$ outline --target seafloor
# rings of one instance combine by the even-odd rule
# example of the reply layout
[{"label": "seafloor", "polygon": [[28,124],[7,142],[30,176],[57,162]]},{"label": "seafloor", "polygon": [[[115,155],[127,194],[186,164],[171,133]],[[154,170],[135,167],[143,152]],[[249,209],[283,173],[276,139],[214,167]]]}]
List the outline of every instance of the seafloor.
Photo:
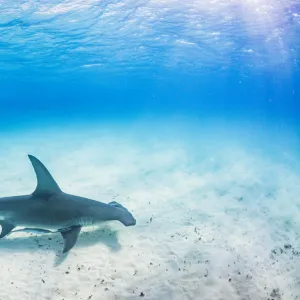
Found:
[{"label": "seafloor", "polygon": [[299,212],[300,180],[299,139],[290,127],[277,124],[207,120],[202,122],[175,118],[171,120],[139,121],[129,123],[83,124],[75,123],[71,126],[56,123],[12,130],[0,134],[0,196],[17,195],[32,192],[37,181],[26,154],[33,154],[45,164],[64,191],[105,202],[116,200],[132,211],[137,221],[137,226],[127,228],[116,222],[108,223],[102,228],[87,228],[82,232],[76,245],[66,256],[62,255],[62,239],[59,234],[47,235],[34,235],[27,233],[15,233],[0,240],[1,268],[0,299],[48,299],[54,300],[81,299],[104,300],[112,299],[217,300],[246,300],[255,299],[294,300],[300,297],[300,216]]}]

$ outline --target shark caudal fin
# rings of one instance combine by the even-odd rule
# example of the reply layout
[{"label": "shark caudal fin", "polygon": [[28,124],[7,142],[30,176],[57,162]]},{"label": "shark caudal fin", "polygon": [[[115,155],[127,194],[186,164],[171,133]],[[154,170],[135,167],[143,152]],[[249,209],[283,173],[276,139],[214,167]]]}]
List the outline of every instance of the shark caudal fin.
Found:
[{"label": "shark caudal fin", "polygon": [[28,155],[29,158],[31,162],[35,172],[37,180],[37,186],[34,192],[34,194],[43,196],[44,195],[49,195],[62,192],[61,191],[61,190],[56,182],[50,173],[40,160],[39,160],[35,157],[31,155]]}]

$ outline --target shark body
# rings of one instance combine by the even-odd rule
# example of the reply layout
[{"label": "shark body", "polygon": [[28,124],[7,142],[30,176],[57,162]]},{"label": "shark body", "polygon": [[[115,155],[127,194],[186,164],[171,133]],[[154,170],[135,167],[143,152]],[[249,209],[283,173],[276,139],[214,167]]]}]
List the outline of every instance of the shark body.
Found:
[{"label": "shark body", "polygon": [[28,155],[34,169],[37,179],[37,186],[34,192],[28,195],[16,196],[0,198],[0,224],[2,228],[0,239],[11,233],[15,227],[24,227],[28,231],[37,231],[45,233],[56,232],[60,232],[64,240],[64,244],[63,253],[68,252],[76,244],[80,231],[83,226],[97,225],[103,222],[116,220],[127,226],[135,226],[136,220],[128,210],[120,204],[114,201],[107,204],[90,199],[65,193],[60,188],[50,173],[40,160],[31,155]]}]

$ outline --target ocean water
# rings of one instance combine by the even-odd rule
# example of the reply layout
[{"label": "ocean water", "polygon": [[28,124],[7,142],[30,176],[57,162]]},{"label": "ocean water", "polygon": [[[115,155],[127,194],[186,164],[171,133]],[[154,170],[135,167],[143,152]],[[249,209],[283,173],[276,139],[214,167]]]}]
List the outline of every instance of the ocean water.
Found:
[{"label": "ocean water", "polygon": [[[300,22],[300,2],[291,0],[186,0],[131,0],[15,1],[1,0],[0,8],[0,197],[30,194],[36,187],[36,178],[27,155],[32,154],[43,162],[64,192],[104,202],[118,201],[132,213],[136,220],[136,226],[126,227],[116,221],[83,228],[75,245],[67,254],[62,254],[63,240],[59,233],[52,234],[13,232],[0,240],[0,299],[97,300],[149,299],[154,300],[293,300],[300,299]],[[0,222],[5,218],[5,212],[0,211]]]}]

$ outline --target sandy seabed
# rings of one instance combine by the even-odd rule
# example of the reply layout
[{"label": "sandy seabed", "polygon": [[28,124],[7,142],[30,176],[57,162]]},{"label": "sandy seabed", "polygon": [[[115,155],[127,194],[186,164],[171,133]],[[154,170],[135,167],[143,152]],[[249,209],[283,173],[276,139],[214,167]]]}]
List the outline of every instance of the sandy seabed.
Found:
[{"label": "sandy seabed", "polygon": [[165,123],[124,125],[120,124],[63,126],[8,132],[0,134],[0,195],[5,196],[32,193],[37,181],[26,154],[33,154],[42,161],[65,192],[107,202],[114,200],[119,202],[131,211],[137,220],[136,227],[125,227],[117,222],[108,223],[101,227],[90,227],[83,230],[75,247],[66,255],[62,254],[62,239],[59,234],[43,235],[16,232],[0,240],[0,300],[67,299],[101,300],[116,299],[160,299],[238,300],[281,299],[292,300],[300,299],[300,166],[296,151],[300,149],[298,138],[291,133],[268,133],[250,126],[244,130],[240,127],[213,123],[180,125]]}]

